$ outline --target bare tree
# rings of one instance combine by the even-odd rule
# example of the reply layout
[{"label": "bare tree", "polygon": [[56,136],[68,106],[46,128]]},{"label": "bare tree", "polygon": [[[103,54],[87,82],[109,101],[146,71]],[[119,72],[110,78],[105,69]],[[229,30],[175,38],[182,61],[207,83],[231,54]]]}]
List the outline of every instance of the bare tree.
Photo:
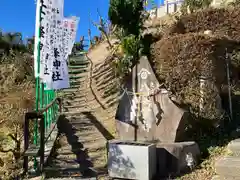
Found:
[{"label": "bare tree", "polygon": [[108,28],[106,26],[107,22],[105,21],[104,20],[102,16],[100,14],[98,8],[97,10],[99,18],[99,23],[97,23],[91,20],[92,24],[97,28],[98,28],[98,29],[101,33],[101,37],[104,37],[109,45],[110,49],[111,48],[113,47],[109,39],[109,36],[107,30]]}]

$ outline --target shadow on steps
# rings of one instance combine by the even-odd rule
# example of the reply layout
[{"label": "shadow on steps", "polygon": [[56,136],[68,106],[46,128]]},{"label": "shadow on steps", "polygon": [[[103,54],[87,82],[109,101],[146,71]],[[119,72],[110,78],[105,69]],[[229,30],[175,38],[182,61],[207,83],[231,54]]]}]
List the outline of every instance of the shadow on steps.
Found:
[{"label": "shadow on steps", "polygon": [[65,163],[62,160],[63,166],[60,171],[59,173],[65,173],[64,171],[69,174],[68,170],[80,175],[82,177],[86,178],[90,177],[94,177],[98,174],[96,172],[92,170],[93,166],[93,164],[89,159],[88,153],[84,150],[82,149],[84,148],[83,144],[78,141],[78,136],[76,136],[76,131],[69,120],[65,117],[67,116],[62,115],[59,119],[57,126],[58,126],[59,134],[61,134],[65,135],[67,142],[71,147],[71,149],[72,153],[76,155],[76,159],[74,164],[77,164],[79,165],[79,168],[72,168],[71,165],[74,165],[70,163]]},{"label": "shadow on steps", "polygon": [[105,138],[105,139],[109,141],[110,140],[114,139],[114,136],[103,126],[91,112],[83,112],[83,113],[95,126]]}]

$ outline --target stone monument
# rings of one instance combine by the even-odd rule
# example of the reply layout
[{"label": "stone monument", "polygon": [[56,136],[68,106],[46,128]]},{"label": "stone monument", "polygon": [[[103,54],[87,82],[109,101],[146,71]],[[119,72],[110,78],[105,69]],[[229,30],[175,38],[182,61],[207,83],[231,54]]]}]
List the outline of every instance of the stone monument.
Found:
[{"label": "stone monument", "polygon": [[160,87],[160,85],[152,69],[147,57],[141,57],[139,63],[133,68],[131,76],[122,89],[122,95],[120,99],[116,114],[116,126],[119,139],[129,141],[155,142],[157,147],[158,171],[159,176],[165,176],[169,174],[177,174],[189,168],[192,169],[197,163],[197,158],[200,153],[198,145],[194,142],[183,142],[185,138],[185,130],[188,124],[188,112],[178,107],[169,97],[169,92],[165,89]]},{"label": "stone monument", "polygon": [[146,57],[141,57],[139,64],[134,67],[132,71],[132,79],[129,80],[124,88],[122,97],[120,100],[116,115],[116,121],[118,134],[120,139],[125,140],[151,141],[160,142],[174,142],[183,140],[184,136],[184,129],[188,119],[188,113],[184,110],[175,105],[173,101],[169,98],[168,93],[166,89],[159,88],[160,85]]}]

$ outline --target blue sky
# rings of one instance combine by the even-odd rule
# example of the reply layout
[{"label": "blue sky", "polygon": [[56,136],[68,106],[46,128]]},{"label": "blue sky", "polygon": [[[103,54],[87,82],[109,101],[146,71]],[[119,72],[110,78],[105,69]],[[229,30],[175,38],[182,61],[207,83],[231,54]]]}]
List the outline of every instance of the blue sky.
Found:
[{"label": "blue sky", "polygon": [[[23,37],[30,37],[34,35],[35,23],[35,17],[36,9],[35,0],[1,0],[0,9],[0,28],[5,32],[21,32],[23,35]],[[102,16],[107,19],[108,9],[109,0],[65,0],[64,5],[64,15],[69,16],[74,15],[80,17],[80,23],[78,28],[77,41],[81,35],[87,36],[87,31],[89,27],[89,11],[91,14],[91,20],[98,21],[97,8],[99,9]],[[97,29],[91,24],[92,35],[98,34]],[[160,1],[162,0],[157,0]]]},{"label": "blue sky", "polygon": [[[36,9],[35,0],[1,0],[0,9],[0,28],[5,32],[21,32],[24,37],[30,37],[34,35],[35,23],[35,19]],[[99,8],[101,15],[107,18],[109,0],[65,0],[64,5],[64,15],[69,16],[74,15],[80,17],[80,22],[78,27],[77,40],[82,34],[87,36],[87,32],[89,25],[89,11],[91,14],[91,20],[98,21],[97,8]],[[98,34],[97,30],[92,24],[92,34]]]}]

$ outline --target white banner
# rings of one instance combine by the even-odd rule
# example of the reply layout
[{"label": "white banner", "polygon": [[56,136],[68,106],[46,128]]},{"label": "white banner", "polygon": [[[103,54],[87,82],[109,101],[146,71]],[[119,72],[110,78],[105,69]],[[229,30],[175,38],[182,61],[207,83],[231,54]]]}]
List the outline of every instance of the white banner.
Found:
[{"label": "white banner", "polygon": [[39,77],[39,73],[40,74],[38,67],[39,69],[38,64],[38,44],[40,40],[39,36],[40,16],[40,0],[37,0],[36,9],[36,18],[35,33],[34,49],[34,69],[35,77]]},{"label": "white banner", "polygon": [[[40,34],[35,34],[40,36],[40,78],[42,82],[46,84],[46,90],[68,88],[69,86],[68,68],[64,56],[64,50],[62,41],[63,37],[62,38],[63,32],[63,6],[64,0],[43,0],[40,6],[42,10],[40,17],[40,22],[41,20],[39,31]],[[36,57],[39,55],[35,48]]]},{"label": "white banner", "polygon": [[72,17],[68,18],[64,18],[63,22],[64,26],[63,31],[63,46],[65,47],[64,50],[66,54],[66,61],[69,54],[70,55],[72,53],[72,49],[74,45],[75,42],[77,29],[80,18],[76,17]]}]

